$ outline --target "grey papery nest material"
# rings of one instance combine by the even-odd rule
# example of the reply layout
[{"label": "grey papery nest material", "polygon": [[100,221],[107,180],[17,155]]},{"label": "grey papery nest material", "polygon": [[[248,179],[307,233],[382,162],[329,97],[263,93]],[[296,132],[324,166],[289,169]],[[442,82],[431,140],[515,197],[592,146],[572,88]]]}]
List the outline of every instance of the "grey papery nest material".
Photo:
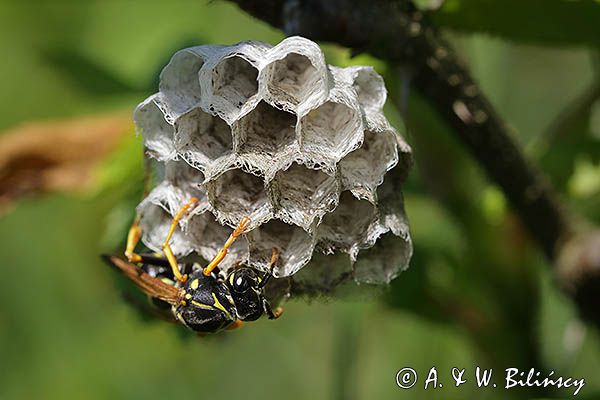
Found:
[{"label": "grey papery nest material", "polygon": [[[243,42],[229,46],[199,46],[178,51],[161,73],[159,91],[140,104],[134,112],[135,121],[143,136],[148,156],[158,160],[162,180],[139,206],[144,243],[152,250],[159,251],[167,233],[172,216],[192,197],[200,198],[200,204],[182,221],[172,240],[173,250],[179,258],[195,253],[207,260],[212,259],[243,215],[251,216],[251,222],[245,235],[236,242],[221,265],[225,271],[240,261],[264,272],[274,246],[280,251],[280,261],[274,272],[276,277],[289,277],[296,287],[327,291],[351,277],[357,282],[387,283],[408,266],[412,247],[400,189],[411,165],[411,149],[389,123],[381,111],[387,94],[382,78],[370,67],[328,67],[318,45],[304,38],[290,37],[273,47],[260,42]],[[394,177],[384,180],[386,173],[393,169]]]}]

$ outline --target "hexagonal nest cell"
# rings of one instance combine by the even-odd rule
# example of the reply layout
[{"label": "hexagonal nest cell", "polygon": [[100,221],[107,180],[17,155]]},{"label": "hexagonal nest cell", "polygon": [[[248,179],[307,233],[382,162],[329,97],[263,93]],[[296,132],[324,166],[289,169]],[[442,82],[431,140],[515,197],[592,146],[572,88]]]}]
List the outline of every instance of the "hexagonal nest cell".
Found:
[{"label": "hexagonal nest cell", "polygon": [[213,95],[221,97],[231,104],[235,108],[241,108],[248,99],[256,94],[258,90],[258,70],[246,60],[238,56],[231,56],[220,61],[215,67],[212,72]]},{"label": "hexagonal nest cell", "polygon": [[301,120],[301,150],[316,159],[319,158],[336,161],[357,146],[362,139],[362,132],[357,130],[363,129],[360,120],[360,116],[355,110],[344,104],[332,101],[328,101],[322,105],[312,110],[305,116]]},{"label": "hexagonal nest cell", "polygon": [[412,246],[410,238],[399,237],[389,232],[378,238],[374,246],[368,249],[362,250],[359,254],[354,267],[354,277],[357,282],[373,284],[385,284],[389,282],[397,276],[401,272],[408,267],[408,261],[412,254]]},{"label": "hexagonal nest cell", "polygon": [[236,131],[239,141],[236,143],[237,151],[242,154],[249,153],[260,154],[270,158],[295,143],[295,134],[296,116],[288,112],[277,109],[264,102],[260,102],[255,109],[241,119],[235,126]]},{"label": "hexagonal nest cell", "polygon": [[310,297],[328,295],[332,295],[339,286],[350,281],[353,277],[353,267],[350,258],[347,254],[340,253],[328,255],[318,254],[313,255],[312,259],[307,267],[300,270],[293,276],[290,290],[294,296],[301,296]]},{"label": "hexagonal nest cell", "polygon": [[[173,215],[166,210],[166,205],[159,205],[148,202],[141,204],[138,208],[138,212],[140,216],[140,226],[142,230],[142,242],[151,250],[157,252],[162,253],[162,245],[168,234],[172,221]],[[174,254],[179,257],[189,255],[193,250],[191,243],[183,232],[179,225],[175,230],[170,243]]]},{"label": "hexagonal nest cell", "polygon": [[286,170],[278,172],[271,184],[271,193],[276,205],[276,215],[283,220],[301,227],[308,231],[312,230],[313,223],[337,205],[339,188],[336,179],[318,170],[310,169],[295,162]]},{"label": "hexagonal nest cell", "polygon": [[342,181],[342,185],[344,189],[364,189],[364,192],[356,192],[360,197],[375,201],[374,190],[383,182],[384,174],[397,163],[398,159],[397,143],[393,131],[375,132],[365,130],[363,143],[361,147],[350,153],[340,161],[339,168]]},{"label": "hexagonal nest cell", "polygon": [[322,251],[328,254],[332,254],[337,250],[348,252],[355,246],[361,243],[368,230],[370,225],[376,221],[377,217],[377,209],[373,204],[365,200],[360,200],[355,197],[348,191],[344,191],[340,196],[339,203],[335,210],[325,215],[321,223],[318,228],[317,235],[319,239],[318,247]]},{"label": "hexagonal nest cell", "polygon": [[310,96],[322,83],[322,78],[317,69],[306,56],[296,53],[289,53],[283,59],[277,60],[264,68],[270,72],[270,78],[266,83],[267,92],[281,103],[296,106]]},{"label": "hexagonal nest cell", "polygon": [[[207,261],[211,261],[226,242],[233,230],[233,229],[218,222],[210,212],[206,212],[190,219],[187,231],[188,239],[192,244],[193,249]],[[219,265],[220,269],[227,270],[238,263],[245,263],[248,259],[248,242],[242,237],[236,240],[229,249],[227,255]]]},{"label": "hexagonal nest cell", "polygon": [[262,179],[238,169],[234,169],[225,172],[207,184],[209,195],[209,199],[216,212],[219,219],[227,222],[232,226],[236,226],[244,216],[248,216],[252,219],[249,228],[259,225],[270,218],[272,207]]},{"label": "hexagonal nest cell", "polygon": [[178,114],[185,112],[199,104],[201,99],[201,92],[200,83],[198,79],[198,73],[205,61],[203,57],[195,52],[191,49],[185,49],[178,52],[174,55],[169,63],[162,71],[160,77],[160,91],[168,101],[172,110]]},{"label": "hexagonal nest cell", "polygon": [[373,108],[377,109],[383,107],[385,103],[387,95],[387,91],[384,84],[383,79],[372,67],[350,67],[354,75],[353,86],[357,93],[358,97],[358,101],[361,106],[367,108]]},{"label": "hexagonal nest cell", "polygon": [[303,230],[297,227],[292,227],[280,220],[270,220],[258,228],[251,231],[247,234],[249,244],[250,256],[250,262],[252,266],[261,270],[266,271],[268,265],[271,258],[273,248],[277,249],[279,253],[279,261],[274,271],[275,277],[292,275],[309,261],[313,253],[314,243],[313,239]]},{"label": "hexagonal nest cell", "polygon": [[199,108],[195,108],[187,113],[180,117],[176,123],[176,147],[178,152],[189,164],[203,172],[209,178],[221,171],[226,167],[227,162],[233,154],[233,139],[231,129],[221,118],[212,116]]},{"label": "hexagonal nest cell", "polygon": [[[179,221],[179,226],[185,230],[187,226],[188,221],[196,215],[203,213],[209,208],[208,198],[206,193],[199,183],[202,178],[202,174],[190,167],[183,161],[169,161],[165,167],[165,177],[146,197],[138,207],[138,214],[144,219],[146,224],[153,226],[159,226],[162,230],[159,237],[153,238],[159,240],[165,240],[167,227],[162,226],[171,223],[172,218],[184,205],[189,203],[192,198],[198,199],[199,203],[190,210],[189,214]],[[153,210],[158,207],[163,210],[164,214]],[[160,243],[157,242],[154,244],[159,247]],[[174,172],[179,170],[180,174]]]},{"label": "hexagonal nest cell", "polygon": [[140,130],[144,139],[144,144],[149,155],[161,161],[175,158],[176,152],[173,143],[174,127],[168,123],[162,110],[160,109],[155,101],[156,96],[152,96],[138,106],[134,112],[134,119],[137,129]]},{"label": "hexagonal nest cell", "polygon": [[296,135],[295,131],[296,119],[295,115],[275,108],[264,102],[260,102],[257,107],[238,121],[233,127],[236,138],[234,146],[241,157],[241,162],[246,165],[249,170],[254,170],[270,179],[276,170],[282,167],[281,163],[290,158],[297,149]]},{"label": "hexagonal nest cell", "polygon": [[[189,183],[173,184],[167,181],[163,181],[146,198],[147,202],[159,206],[173,216],[186,204],[190,202],[192,198],[198,199],[201,204],[193,208],[188,216],[189,217],[198,213],[204,212],[208,207],[208,201],[206,193],[201,189]],[[187,218],[180,220],[180,225],[184,226],[187,222]]]},{"label": "hexagonal nest cell", "polygon": [[175,161],[169,161],[164,164],[164,170],[163,183],[167,182],[181,189],[189,192],[194,191],[201,191],[205,195],[204,189],[201,189],[202,185],[205,180],[204,174],[196,168],[194,168],[184,161],[180,159]]}]

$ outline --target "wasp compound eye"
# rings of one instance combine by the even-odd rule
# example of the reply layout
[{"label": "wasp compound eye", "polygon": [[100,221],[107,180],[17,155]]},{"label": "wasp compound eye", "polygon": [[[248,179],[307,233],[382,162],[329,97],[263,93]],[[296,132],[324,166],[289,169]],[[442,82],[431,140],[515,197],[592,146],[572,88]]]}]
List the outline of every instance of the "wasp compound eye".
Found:
[{"label": "wasp compound eye", "polygon": [[197,46],[178,51],[161,73],[159,91],[141,103],[134,112],[135,122],[143,137],[147,156],[155,160],[156,176],[162,179],[138,207],[143,243],[154,252],[161,252],[175,214],[191,197],[200,200],[174,228],[169,245],[175,257],[214,259],[235,226],[247,215],[251,221],[228,250],[218,267],[229,278],[235,271],[235,280],[225,283],[231,290],[243,292],[256,285],[257,278],[237,273],[240,261],[262,274],[268,272],[273,247],[279,250],[279,260],[272,272],[273,277],[290,279],[290,287],[329,293],[338,285],[349,280],[372,284],[387,284],[406,268],[413,252],[408,223],[404,210],[401,187],[412,164],[411,148],[386,118],[382,110],[388,94],[382,78],[371,66],[338,67],[327,65],[322,51],[316,43],[302,37],[288,37],[275,46],[249,40],[229,46]]}]

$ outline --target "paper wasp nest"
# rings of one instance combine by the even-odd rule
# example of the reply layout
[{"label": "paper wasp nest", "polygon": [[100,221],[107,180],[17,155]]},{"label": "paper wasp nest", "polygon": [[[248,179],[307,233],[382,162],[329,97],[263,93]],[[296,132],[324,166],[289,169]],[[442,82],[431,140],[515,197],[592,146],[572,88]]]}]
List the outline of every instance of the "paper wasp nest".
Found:
[{"label": "paper wasp nest", "polygon": [[[139,104],[133,117],[143,136],[148,155],[159,162],[162,181],[139,206],[144,244],[158,252],[167,233],[172,216],[192,197],[200,199],[201,205],[182,221],[172,243],[176,256],[183,257],[195,253],[208,261],[214,256],[242,217],[248,214],[252,221],[246,234],[236,242],[221,265],[226,270],[240,260],[264,272],[274,246],[281,252],[275,277],[289,277],[291,285],[299,291],[328,291],[347,279],[370,283],[386,283],[407,267],[412,248],[399,185],[405,178],[411,163],[411,149],[390,125],[382,113],[386,92],[382,78],[370,67],[337,68],[326,64],[322,52],[315,43],[301,37],[291,37],[274,46],[256,42],[244,42],[229,46],[199,46],[178,51],[161,73],[159,92]],[[384,175],[393,168],[394,176],[384,182]]]}]

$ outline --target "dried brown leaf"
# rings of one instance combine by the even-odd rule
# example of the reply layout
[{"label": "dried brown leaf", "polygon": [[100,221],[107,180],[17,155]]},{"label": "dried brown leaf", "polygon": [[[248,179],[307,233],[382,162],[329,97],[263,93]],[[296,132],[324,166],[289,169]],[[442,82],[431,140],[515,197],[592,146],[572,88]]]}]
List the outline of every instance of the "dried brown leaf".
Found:
[{"label": "dried brown leaf", "polygon": [[51,192],[83,189],[89,183],[92,169],[102,158],[115,149],[120,139],[131,132],[131,120],[128,114],[120,113],[104,116],[84,117],[66,120],[26,122],[0,134],[0,215],[4,214],[18,198]]}]

